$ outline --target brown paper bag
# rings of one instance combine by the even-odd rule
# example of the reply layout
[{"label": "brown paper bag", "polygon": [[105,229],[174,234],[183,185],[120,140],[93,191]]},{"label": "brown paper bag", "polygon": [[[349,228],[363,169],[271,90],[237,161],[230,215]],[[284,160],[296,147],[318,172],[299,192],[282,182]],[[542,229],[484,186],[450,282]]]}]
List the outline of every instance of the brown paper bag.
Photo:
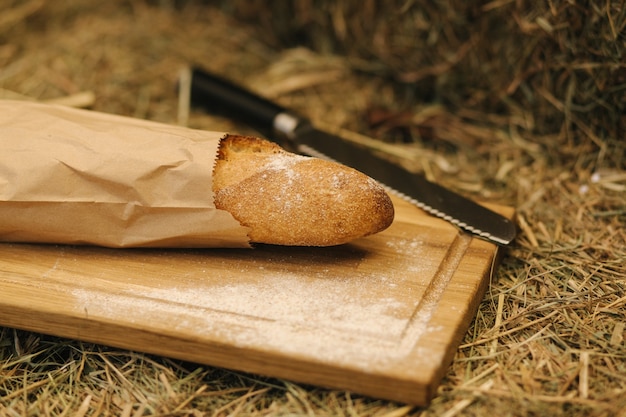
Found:
[{"label": "brown paper bag", "polygon": [[224,133],[202,131],[91,111],[27,102],[0,100],[0,240],[14,242],[86,244],[114,247],[248,247],[247,229],[239,224],[228,212],[216,209],[212,189],[212,173],[220,140]]}]

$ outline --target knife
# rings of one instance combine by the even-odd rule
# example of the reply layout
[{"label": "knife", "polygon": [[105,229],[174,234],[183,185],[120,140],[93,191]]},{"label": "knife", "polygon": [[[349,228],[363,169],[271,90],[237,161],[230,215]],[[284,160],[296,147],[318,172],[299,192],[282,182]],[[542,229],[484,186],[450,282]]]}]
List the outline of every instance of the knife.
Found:
[{"label": "knife", "polygon": [[364,148],[316,128],[309,120],[296,114],[281,106],[227,80],[198,68],[192,68],[187,88],[191,104],[217,112],[224,116],[243,122],[263,133],[269,138],[281,143],[287,141],[291,148],[308,155],[336,161],[354,168],[379,181],[389,192],[397,195],[433,215],[443,219],[476,236],[500,245],[506,245],[512,242],[516,234],[516,228],[512,221],[464,197],[426,179],[421,175],[412,173],[397,165],[376,156]]}]

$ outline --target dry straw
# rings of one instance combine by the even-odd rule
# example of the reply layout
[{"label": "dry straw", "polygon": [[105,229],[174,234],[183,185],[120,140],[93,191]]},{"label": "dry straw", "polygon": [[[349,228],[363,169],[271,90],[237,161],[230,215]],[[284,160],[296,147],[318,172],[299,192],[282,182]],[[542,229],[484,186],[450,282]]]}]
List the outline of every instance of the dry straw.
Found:
[{"label": "dry straw", "polygon": [[[221,72],[328,125],[370,136],[345,135],[472,198],[516,206],[520,236],[506,253],[471,328],[466,335],[432,405],[422,410],[355,395],[238,373],[5,328],[0,328],[0,415],[17,416],[171,415],[175,416],[236,415],[484,416],[569,415],[620,416],[626,408],[626,237],[625,52],[626,4],[622,1],[443,1],[311,1],[287,2],[111,1],[98,4],[88,1],[1,0],[0,9],[0,97],[40,100],[69,100],[70,104],[176,124],[178,105],[174,84],[182,67],[192,62]],[[246,128],[226,120],[192,111],[188,116],[190,126],[247,133]]]}]

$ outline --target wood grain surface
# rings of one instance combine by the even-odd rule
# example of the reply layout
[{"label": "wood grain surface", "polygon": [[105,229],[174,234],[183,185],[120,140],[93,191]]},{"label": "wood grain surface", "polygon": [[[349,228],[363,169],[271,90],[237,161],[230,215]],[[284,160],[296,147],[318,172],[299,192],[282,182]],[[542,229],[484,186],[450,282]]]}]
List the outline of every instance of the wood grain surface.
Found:
[{"label": "wood grain surface", "polygon": [[[259,245],[253,249],[111,249],[92,247],[16,244],[0,244],[0,325],[71,338],[333,388],[344,389],[375,397],[424,406],[430,401],[481,301],[497,259],[497,246],[470,236],[405,202],[394,198],[397,218],[388,230],[343,246],[326,248],[300,248]],[[512,208],[491,206],[495,210],[511,218]]]}]

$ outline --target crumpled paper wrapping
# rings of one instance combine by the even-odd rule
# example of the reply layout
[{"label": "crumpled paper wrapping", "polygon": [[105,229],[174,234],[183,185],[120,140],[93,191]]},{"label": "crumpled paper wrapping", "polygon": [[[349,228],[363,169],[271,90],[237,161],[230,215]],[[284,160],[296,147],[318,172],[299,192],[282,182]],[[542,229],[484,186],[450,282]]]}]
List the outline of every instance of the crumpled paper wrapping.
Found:
[{"label": "crumpled paper wrapping", "polygon": [[197,130],[97,112],[29,102],[0,100],[0,240],[8,242],[83,244],[113,247],[249,247],[247,232],[229,213],[215,208],[212,188],[212,174],[220,140],[227,134]]}]

